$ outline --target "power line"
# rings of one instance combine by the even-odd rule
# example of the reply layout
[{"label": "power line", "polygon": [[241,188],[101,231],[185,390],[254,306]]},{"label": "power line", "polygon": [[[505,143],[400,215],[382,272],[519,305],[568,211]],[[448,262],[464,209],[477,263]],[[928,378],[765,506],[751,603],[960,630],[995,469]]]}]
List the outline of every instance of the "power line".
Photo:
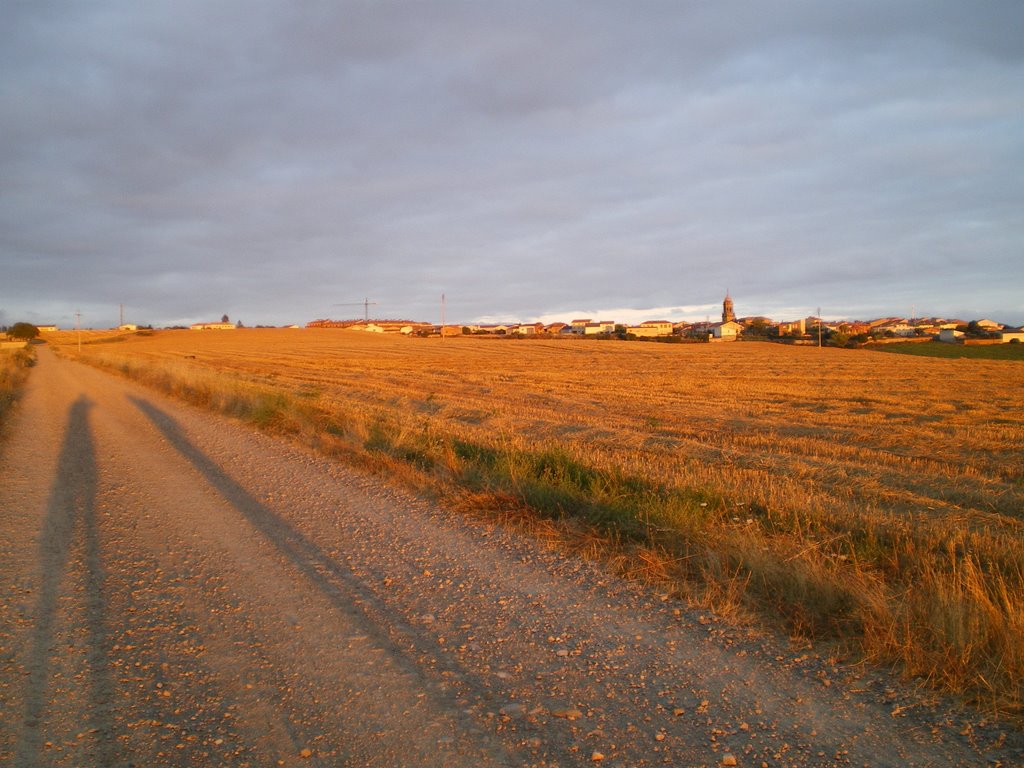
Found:
[{"label": "power line", "polygon": [[364,322],[368,322],[368,307],[371,305],[378,305],[376,301],[371,302],[367,297],[363,302],[341,303],[334,304],[333,306],[364,306]]}]

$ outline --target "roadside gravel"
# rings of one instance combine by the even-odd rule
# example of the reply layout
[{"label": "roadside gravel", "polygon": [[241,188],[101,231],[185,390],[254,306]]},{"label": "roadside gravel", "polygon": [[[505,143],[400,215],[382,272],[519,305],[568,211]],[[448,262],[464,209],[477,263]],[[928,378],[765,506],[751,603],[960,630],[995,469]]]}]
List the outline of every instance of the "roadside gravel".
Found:
[{"label": "roadside gravel", "polygon": [[880,672],[851,669],[774,638],[754,635],[485,522],[466,519],[346,467],[90,368],[56,358],[44,349],[0,457],[0,763],[19,765],[224,765],[517,766],[521,765],[830,766],[1024,765],[1023,734],[944,701],[928,702]]}]

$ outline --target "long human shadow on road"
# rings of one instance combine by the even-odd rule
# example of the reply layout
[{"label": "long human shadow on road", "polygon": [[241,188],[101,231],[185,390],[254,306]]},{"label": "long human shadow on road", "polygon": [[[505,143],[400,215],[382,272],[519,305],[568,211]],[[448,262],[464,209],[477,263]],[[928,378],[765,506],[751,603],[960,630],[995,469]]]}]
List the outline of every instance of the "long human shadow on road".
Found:
[{"label": "long human shadow on road", "polygon": [[92,404],[83,394],[71,406],[38,546],[40,586],[33,616],[35,621],[31,637],[24,700],[23,728],[16,753],[18,766],[42,763],[43,735],[47,713],[48,681],[53,651],[59,639],[54,635],[62,596],[62,587],[75,543],[76,528],[80,528],[84,594],[82,613],[85,622],[86,652],[85,666],[88,676],[88,697],[85,727],[95,738],[90,740],[90,760],[101,766],[115,763],[116,749],[112,723],[113,683],[109,670],[110,647],[101,552],[96,517],[97,466],[93,438],[87,415]]},{"label": "long human shadow on road", "polygon": [[[146,415],[172,446],[196,468],[216,491],[241,514],[334,606],[349,617],[359,628],[359,632],[388,654],[397,668],[420,683],[418,690],[436,698],[440,708],[452,710],[442,703],[447,697],[433,687],[415,661],[417,655],[436,653],[436,648],[409,627],[389,616],[379,599],[368,586],[289,523],[257,500],[190,441],[182,429],[172,417],[146,400],[129,395],[129,400]],[[451,715],[462,723],[463,732],[475,731],[470,715],[456,709]],[[452,666],[439,659],[439,666]],[[407,642],[413,652],[403,647]],[[484,690],[476,693],[483,697]]]},{"label": "long human shadow on road", "polygon": [[303,574],[328,600],[358,623],[362,632],[374,639],[378,646],[391,652],[392,657],[403,671],[419,676],[417,667],[406,658],[383,625],[368,615],[368,609],[378,601],[373,593],[352,574],[327,555],[313,542],[274,512],[263,505],[191,442],[173,418],[146,400],[129,396],[129,400],[147,416],[173,447],[195,466],[213,488],[239,512]]}]

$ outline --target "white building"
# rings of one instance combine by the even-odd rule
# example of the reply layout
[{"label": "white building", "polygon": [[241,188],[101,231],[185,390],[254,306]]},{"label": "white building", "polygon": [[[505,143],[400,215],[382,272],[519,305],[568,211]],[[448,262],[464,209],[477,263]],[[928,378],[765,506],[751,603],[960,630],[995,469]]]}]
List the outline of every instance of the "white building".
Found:
[{"label": "white building", "polygon": [[716,323],[711,326],[711,338],[717,341],[737,341],[744,327],[741,324],[734,321],[726,321],[728,322]]}]

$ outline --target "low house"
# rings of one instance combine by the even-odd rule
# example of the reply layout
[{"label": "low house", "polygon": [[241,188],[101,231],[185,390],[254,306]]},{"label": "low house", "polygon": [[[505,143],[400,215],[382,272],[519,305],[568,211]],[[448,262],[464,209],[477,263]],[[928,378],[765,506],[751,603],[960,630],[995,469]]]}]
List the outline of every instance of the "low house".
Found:
[{"label": "low house", "polygon": [[594,335],[606,333],[613,333],[615,329],[615,325],[614,321],[595,321],[589,319],[575,319],[571,321],[570,326],[572,332],[581,335]]},{"label": "low house", "polygon": [[323,328],[353,330],[365,332],[408,335],[421,331],[430,331],[433,326],[428,323],[421,323],[405,320],[377,320],[373,321],[359,320],[342,320],[318,319],[307,323],[305,328]]},{"label": "low house", "polygon": [[686,331],[688,335],[694,338],[709,338],[713,336],[713,329],[715,324],[708,321],[702,321],[691,324]]},{"label": "low house", "polygon": [[780,322],[777,327],[779,336],[781,336],[794,333],[800,335],[804,335],[806,332],[806,320],[802,318],[798,320],[790,322]]},{"label": "low house", "polygon": [[51,325],[48,324],[44,325],[36,325],[36,327],[40,333],[57,332],[59,329],[57,325]]},{"label": "low house", "polygon": [[615,325],[614,321],[600,321],[589,323],[583,327],[583,335],[590,335],[609,334],[615,332]]},{"label": "low house", "polygon": [[317,319],[306,324],[305,328],[346,328],[354,324],[358,321],[349,320],[345,321],[340,321],[328,319]]},{"label": "low house", "polygon": [[214,322],[210,323],[195,323],[190,326],[190,330],[232,330],[236,329],[236,324],[229,322]]},{"label": "low house", "polygon": [[955,343],[963,339],[965,335],[964,332],[957,330],[954,328],[941,328],[939,334],[939,341],[947,343]]},{"label": "low house", "polygon": [[649,332],[653,332],[660,336],[670,336],[673,332],[673,325],[670,321],[658,320],[654,320],[652,321],[645,321],[640,324],[641,329],[642,328],[648,329]]},{"label": "low house", "polygon": [[869,325],[872,330],[877,330],[882,328],[880,327],[896,323],[903,322],[902,318],[893,317],[877,318],[869,322]]},{"label": "low house", "polygon": [[884,325],[879,329],[886,333],[891,333],[893,336],[910,338],[917,335],[917,328],[905,322],[898,322]]},{"label": "low house", "polygon": [[918,334],[916,327],[902,318],[884,318],[869,322],[870,332],[896,337],[912,337]]},{"label": "low house", "polygon": [[1011,342],[1024,343],[1024,328],[1019,328],[1015,329],[1011,328],[1006,328],[999,334],[999,338],[1002,343],[1009,343]]},{"label": "low house", "polygon": [[673,323],[666,321],[644,321],[637,326],[626,326],[626,332],[634,335],[638,337],[659,337],[672,335],[673,331]]},{"label": "low house", "polygon": [[131,323],[126,323],[118,326],[117,330],[124,331],[138,331],[138,325]]},{"label": "low house", "polygon": [[728,321],[724,322],[711,324],[711,338],[716,341],[737,341],[743,330],[743,325],[734,321]]},{"label": "low house", "polygon": [[403,320],[377,320],[370,323],[378,328],[385,334],[396,334],[409,335],[419,330],[430,329],[432,324],[426,323],[418,323],[413,321]]}]

